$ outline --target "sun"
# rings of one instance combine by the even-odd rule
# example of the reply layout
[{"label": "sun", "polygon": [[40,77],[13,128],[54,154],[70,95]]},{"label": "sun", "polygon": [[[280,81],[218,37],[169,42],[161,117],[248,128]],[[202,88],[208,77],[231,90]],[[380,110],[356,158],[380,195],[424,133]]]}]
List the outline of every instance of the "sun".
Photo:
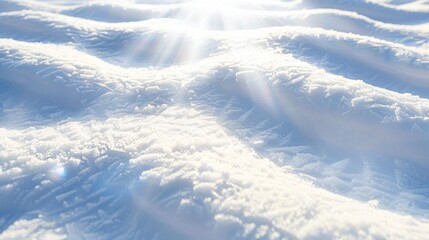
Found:
[{"label": "sun", "polygon": [[249,1],[241,0],[194,0],[187,3],[183,10],[179,12],[179,19],[183,19],[190,25],[195,28],[209,30],[237,30],[243,28],[250,19],[250,14],[245,10],[249,11],[262,8],[259,0],[247,0]]}]

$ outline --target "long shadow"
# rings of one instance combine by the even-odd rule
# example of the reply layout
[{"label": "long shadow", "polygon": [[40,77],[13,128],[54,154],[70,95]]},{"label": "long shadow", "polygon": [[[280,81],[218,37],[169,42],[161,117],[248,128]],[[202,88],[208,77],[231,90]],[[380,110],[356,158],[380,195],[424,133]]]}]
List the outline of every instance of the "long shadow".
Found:
[{"label": "long shadow", "polygon": [[166,17],[169,14],[171,10],[167,9],[156,9],[146,6],[145,8],[131,7],[124,8],[123,6],[116,4],[105,4],[107,3],[95,4],[94,3],[86,5],[74,7],[74,8],[62,11],[61,14],[76,17],[98,21],[112,23],[127,22],[142,21],[150,19]]},{"label": "long shadow", "polygon": [[[56,103],[22,91],[20,88],[14,89],[9,88],[7,91],[0,91],[0,123],[2,128],[13,129],[25,129],[31,127],[38,128],[52,126],[68,122],[80,122],[82,119],[91,120],[103,121],[108,119],[110,115],[119,116],[127,116],[131,115],[144,116],[152,115],[160,113],[173,104],[174,92],[166,93],[160,95],[154,94],[149,94],[142,96],[135,95],[118,97],[107,101],[101,98],[96,99],[92,102],[87,103],[80,108],[67,108]],[[148,111],[145,110],[145,106],[150,106]],[[0,88],[6,85],[0,82]],[[130,104],[129,101],[135,101]]]},{"label": "long shadow", "polygon": [[280,166],[291,166],[296,173],[302,173],[318,186],[338,194],[365,202],[376,199],[381,208],[402,213],[425,217],[429,217],[429,180],[426,169],[415,163],[406,159],[396,158],[364,151],[360,152],[355,149],[340,148],[320,141],[316,138],[300,130],[292,118],[286,114],[274,111],[265,105],[258,105],[253,99],[249,99],[249,93],[236,85],[236,74],[239,69],[220,68],[206,82],[191,86],[196,95],[191,102],[199,108],[213,115],[218,117],[220,123],[234,135],[241,139],[260,154],[267,157]]},{"label": "long shadow", "polygon": [[330,10],[325,9],[325,10],[319,12],[315,10],[306,10],[301,12],[309,15],[304,18],[296,18],[299,13],[288,14],[286,11],[282,16],[266,16],[262,22],[266,24],[265,27],[282,26],[300,26],[318,28],[322,28],[328,30],[333,30],[348,33],[352,33],[376,38],[398,43],[405,44],[409,46],[419,46],[427,43],[427,37],[412,31],[393,29],[386,27],[379,26],[375,23],[349,13],[338,12],[334,9]]},{"label": "long shadow", "polygon": [[[401,93],[409,93],[423,97],[429,98],[429,84],[426,79],[429,74],[429,68],[426,66],[413,66],[414,62],[400,62],[401,59],[393,57],[394,53],[390,50],[368,46],[356,50],[356,43],[349,40],[338,40],[320,39],[313,37],[301,37],[292,41],[289,40],[272,42],[271,46],[280,48],[285,54],[291,54],[296,58],[321,68],[332,74],[343,76],[348,79],[355,80],[362,80],[371,85]],[[323,41],[332,41],[327,43]]]},{"label": "long shadow", "polygon": [[322,1],[316,0],[305,0],[302,2],[302,6],[308,8],[331,8],[344,10],[356,12],[360,14],[376,20],[389,23],[404,24],[413,24],[426,23],[429,19],[429,13],[422,11],[421,12],[415,11],[410,11],[397,9],[384,6],[375,3],[362,1],[351,1],[329,0]]}]

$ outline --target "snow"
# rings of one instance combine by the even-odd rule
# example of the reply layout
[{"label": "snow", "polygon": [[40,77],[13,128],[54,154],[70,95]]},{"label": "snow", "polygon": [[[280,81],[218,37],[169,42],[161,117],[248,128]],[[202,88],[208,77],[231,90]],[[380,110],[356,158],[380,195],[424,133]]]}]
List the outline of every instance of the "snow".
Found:
[{"label": "snow", "polygon": [[350,1],[328,0],[253,1],[167,0],[88,1],[74,0],[0,0],[0,239],[425,239],[429,234],[429,83],[429,5],[427,1],[362,0]]}]

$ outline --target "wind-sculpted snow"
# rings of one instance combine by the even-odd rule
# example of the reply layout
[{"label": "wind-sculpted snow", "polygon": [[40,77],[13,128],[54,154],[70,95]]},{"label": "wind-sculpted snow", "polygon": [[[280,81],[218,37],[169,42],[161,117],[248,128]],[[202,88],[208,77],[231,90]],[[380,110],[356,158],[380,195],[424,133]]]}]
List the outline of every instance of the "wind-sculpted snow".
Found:
[{"label": "wind-sculpted snow", "polygon": [[213,1],[209,0],[179,1],[71,1],[0,0],[0,239],[425,239],[429,234],[429,8],[427,1],[341,1],[337,0],[317,1]]}]

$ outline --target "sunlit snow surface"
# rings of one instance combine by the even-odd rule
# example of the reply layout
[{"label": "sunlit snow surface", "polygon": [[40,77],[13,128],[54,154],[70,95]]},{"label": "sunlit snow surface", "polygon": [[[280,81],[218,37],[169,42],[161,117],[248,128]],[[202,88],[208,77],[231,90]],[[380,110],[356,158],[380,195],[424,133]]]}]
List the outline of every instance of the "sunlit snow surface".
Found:
[{"label": "sunlit snow surface", "polygon": [[429,239],[429,2],[425,0],[295,0],[252,0],[200,0],[70,1],[0,0],[0,239],[396,239]]}]

